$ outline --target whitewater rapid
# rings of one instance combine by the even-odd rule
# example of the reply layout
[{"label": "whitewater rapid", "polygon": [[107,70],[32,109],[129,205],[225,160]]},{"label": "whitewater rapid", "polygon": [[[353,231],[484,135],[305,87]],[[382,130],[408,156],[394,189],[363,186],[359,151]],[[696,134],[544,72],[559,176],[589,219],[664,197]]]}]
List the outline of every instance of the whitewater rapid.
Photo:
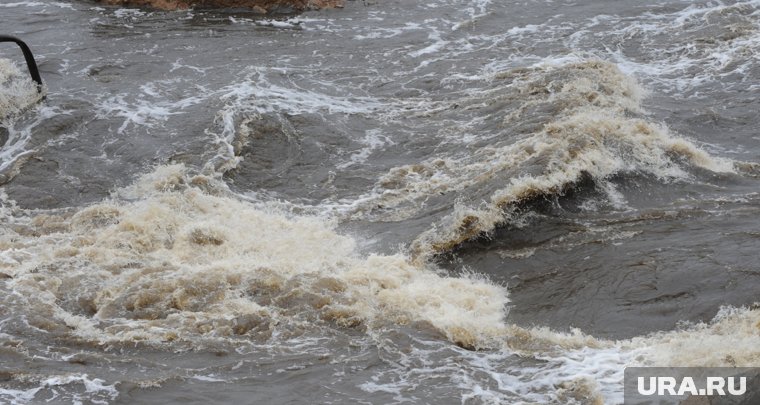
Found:
[{"label": "whitewater rapid", "polygon": [[529,2],[520,8],[485,0],[466,6],[446,0],[399,6],[370,2],[349,2],[345,9],[271,18],[230,11],[189,10],[177,12],[106,8],[78,2],[22,1],[0,5],[9,26],[33,43],[47,86],[41,94],[6,52],[0,60],[0,402],[171,403],[179,400],[352,403],[622,403],[623,370],[632,366],[757,366],[760,362],[760,311],[757,306],[757,132],[756,121],[760,1],[671,2],[659,5]]}]

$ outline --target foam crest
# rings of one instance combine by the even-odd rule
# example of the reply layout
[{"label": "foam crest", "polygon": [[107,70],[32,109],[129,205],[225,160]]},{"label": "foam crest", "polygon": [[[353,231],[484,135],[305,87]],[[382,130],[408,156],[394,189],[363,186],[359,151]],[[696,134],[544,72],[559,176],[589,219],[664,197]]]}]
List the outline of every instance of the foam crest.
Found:
[{"label": "foam crest", "polygon": [[755,367],[760,361],[760,312],[755,308],[745,308],[723,307],[711,322],[685,325],[677,330],[657,333],[626,340],[612,342],[612,349],[583,349],[569,352],[562,356],[565,362],[565,372],[593,375],[598,382],[607,382],[601,390],[610,403],[622,402],[622,370],[629,366],[676,367]]},{"label": "foam crest", "polygon": [[437,195],[447,195],[447,200],[458,202],[443,209],[436,207],[438,212],[448,212],[430,229],[418,236],[412,245],[416,256],[424,257],[451,249],[464,241],[490,231],[510,219],[511,211],[518,204],[541,196],[562,194],[584,178],[589,177],[603,190],[609,176],[624,173],[643,173],[665,181],[690,178],[689,168],[697,167],[718,172],[734,172],[734,162],[713,157],[688,140],[673,134],[663,125],[647,120],[640,103],[646,94],[631,77],[625,75],[613,64],[597,59],[558,65],[545,65],[511,70],[494,75],[489,88],[468,98],[457,100],[454,107],[435,112],[446,117],[466,115],[471,117],[470,132],[480,126],[487,137],[467,145],[466,153],[455,153],[392,169],[380,178],[371,194],[356,205],[353,216],[374,216],[379,205],[394,221],[420,214]]},{"label": "foam crest", "polygon": [[[417,353],[396,352],[400,368],[380,372],[371,382],[363,385],[362,389],[368,392],[392,392],[401,396],[419,380],[413,374],[422,368],[427,375],[445,375],[466,392],[482,400],[491,400],[495,403],[547,403],[618,404],[623,402],[623,380],[625,368],[635,366],[751,367],[757,365],[760,342],[758,324],[760,313],[757,309],[741,308],[725,308],[710,322],[683,326],[677,330],[657,333],[623,340],[609,340],[593,337],[577,329],[561,332],[542,327],[526,328],[510,325],[504,327],[502,351],[470,352],[456,348],[437,345],[432,342],[419,342]],[[447,362],[438,363],[430,358],[454,359],[458,373],[452,373]],[[394,348],[382,347],[393,352]],[[472,377],[476,374],[481,375],[478,379]]]},{"label": "foam crest", "polygon": [[639,359],[643,365],[651,366],[706,367],[756,367],[760,362],[760,311],[756,308],[745,308],[723,307],[711,322],[692,325],[676,331],[658,333],[647,337],[635,338],[623,344],[623,348],[634,347]]},{"label": "foam crest", "polygon": [[0,124],[3,126],[8,126],[8,121],[23,111],[30,106],[42,99],[44,92],[38,91],[37,84],[32,81],[26,74],[23,74],[13,62],[7,59],[0,59]]},{"label": "foam crest", "polygon": [[213,180],[202,176],[189,176],[181,165],[159,168],[110,201],[83,208],[74,213],[48,213],[31,216],[14,216],[3,228],[0,244],[9,257],[0,264],[11,289],[26,302],[20,306],[30,326],[51,333],[98,343],[144,341],[152,344],[197,343],[205,341],[257,341],[279,336],[298,336],[300,330],[328,325],[367,328],[415,322],[427,322],[453,342],[468,347],[493,346],[502,333],[507,291],[477,276],[447,277],[412,263],[404,255],[358,255],[354,238],[337,234],[330,223],[315,217],[294,217],[263,206],[256,206],[226,195],[211,187]]},{"label": "foam crest", "polygon": [[[12,61],[0,58],[0,184],[5,183],[16,174],[28,153],[27,144],[31,136],[29,128],[17,129],[16,124],[24,112],[43,98],[46,93],[45,87],[40,91],[36,83],[30,79],[26,73],[22,73]],[[50,115],[52,111],[45,111],[42,115]]]}]

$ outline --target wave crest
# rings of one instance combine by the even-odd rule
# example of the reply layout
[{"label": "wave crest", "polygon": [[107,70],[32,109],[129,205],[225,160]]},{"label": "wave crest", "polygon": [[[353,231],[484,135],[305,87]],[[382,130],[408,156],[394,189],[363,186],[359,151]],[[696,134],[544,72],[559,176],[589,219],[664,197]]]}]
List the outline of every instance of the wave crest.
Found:
[{"label": "wave crest", "polygon": [[[372,193],[355,212],[365,216],[385,215],[385,220],[397,220],[430,213],[435,226],[420,233],[411,244],[414,255],[422,259],[452,249],[464,241],[491,231],[499,225],[509,221],[515,205],[542,196],[562,194],[587,177],[602,186],[611,176],[623,173],[646,174],[665,181],[690,178],[689,168],[697,167],[717,172],[735,172],[734,162],[711,156],[689,140],[673,134],[663,125],[649,120],[640,104],[646,92],[613,64],[598,59],[561,65],[516,69],[495,75],[488,90],[458,101],[456,111],[446,114],[470,114],[476,129],[484,131],[486,139],[466,145],[460,153],[432,158],[417,164],[394,168],[379,179]],[[449,203],[438,203],[443,198]]]},{"label": "wave crest", "polygon": [[414,265],[404,255],[359,255],[354,239],[337,234],[330,223],[315,217],[295,217],[264,206],[258,206],[218,192],[214,195],[203,191],[196,185],[214,183],[210,178],[189,176],[183,166],[166,166],[140,180],[137,184],[120,191],[117,198],[70,213],[58,212],[26,216],[18,213],[8,218],[13,225],[4,228],[0,240],[4,254],[2,270],[15,301],[7,303],[33,327],[55,335],[68,336],[98,343],[144,341],[153,344],[228,340],[247,341],[293,336],[311,328],[334,324],[371,329],[388,324],[427,322],[450,340],[465,347],[483,347],[501,334],[507,300],[506,290],[478,276],[445,277],[426,267]]}]

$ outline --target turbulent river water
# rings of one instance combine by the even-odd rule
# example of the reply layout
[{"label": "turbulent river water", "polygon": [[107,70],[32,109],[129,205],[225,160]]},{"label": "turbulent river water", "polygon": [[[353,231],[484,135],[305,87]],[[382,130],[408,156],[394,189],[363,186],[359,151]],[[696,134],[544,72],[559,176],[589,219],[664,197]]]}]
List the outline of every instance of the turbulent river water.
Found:
[{"label": "turbulent river water", "polygon": [[760,366],[760,267],[756,258],[760,247],[760,1],[390,1],[348,1],[344,9],[267,18],[237,10],[164,12],[103,7],[88,1],[0,0],[0,34],[20,36],[34,49],[45,84],[42,95],[28,78],[19,51],[5,42],[0,49],[0,403],[499,403],[612,404],[622,402],[622,375],[626,366]]}]

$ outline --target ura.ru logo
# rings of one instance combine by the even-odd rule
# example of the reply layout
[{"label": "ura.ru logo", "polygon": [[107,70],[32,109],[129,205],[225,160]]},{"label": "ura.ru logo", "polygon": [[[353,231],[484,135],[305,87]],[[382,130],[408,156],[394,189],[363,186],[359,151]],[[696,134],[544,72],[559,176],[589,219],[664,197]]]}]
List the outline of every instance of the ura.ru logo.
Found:
[{"label": "ura.ru logo", "polygon": [[668,377],[658,376],[656,377],[638,377],[637,382],[637,387],[638,393],[645,396],[656,395],[662,396],[667,395],[675,396],[692,395],[696,396],[715,395],[722,396],[729,395],[736,396],[743,395],[746,391],[746,377],[706,377],[703,384],[704,388],[699,389],[693,377],[683,377],[680,381],[674,377]]}]

